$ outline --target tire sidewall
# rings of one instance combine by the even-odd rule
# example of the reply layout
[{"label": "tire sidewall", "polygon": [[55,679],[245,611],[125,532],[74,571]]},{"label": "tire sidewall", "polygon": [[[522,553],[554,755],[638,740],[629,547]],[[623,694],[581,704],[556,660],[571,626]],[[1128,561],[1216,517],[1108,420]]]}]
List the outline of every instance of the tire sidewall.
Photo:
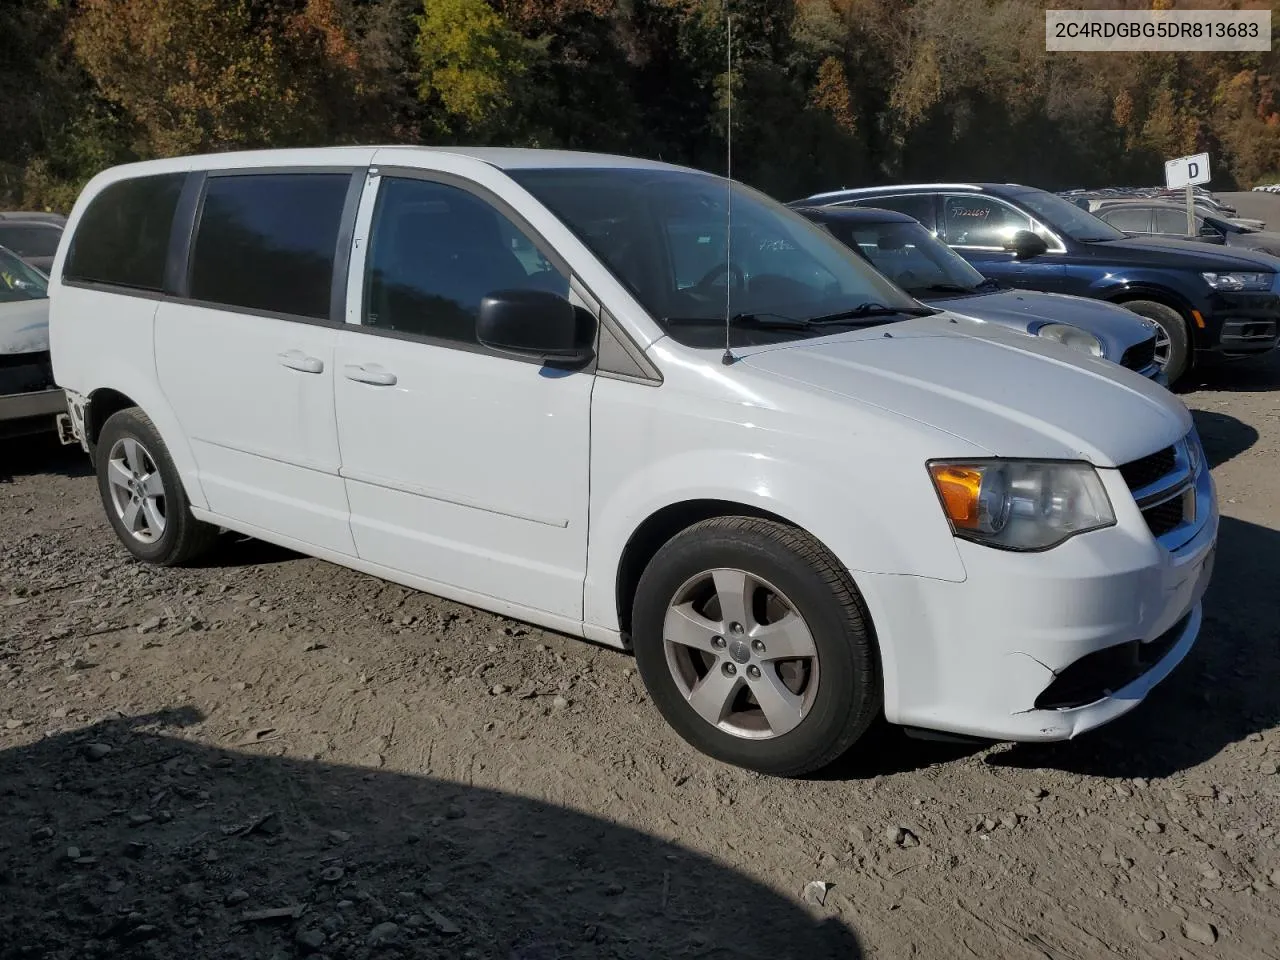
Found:
[{"label": "tire sidewall", "polygon": [[[105,423],[96,442],[94,462],[100,496],[109,522],[124,546],[137,558],[149,563],[164,564],[174,556],[181,538],[184,519],[187,515],[188,503],[177,471],[160,436],[150,423],[132,409],[114,413]],[[117,442],[126,438],[136,439],[146,449],[161,475],[165,493],[165,530],[161,537],[152,543],[145,543],[132,536],[118,516],[111,495],[108,467],[110,452]]]},{"label": "tire sidewall", "polygon": [[[863,624],[853,623],[826,583],[808,563],[765,536],[750,532],[733,534],[687,531],[661,549],[640,580],[633,609],[633,645],[638,667],[649,693],[664,718],[684,739],[712,757],[734,765],[778,775],[813,768],[815,759],[829,754],[833,743],[846,739],[851,718],[879,708],[878,672],[867,650]],[[812,707],[800,725],[784,735],[766,740],[740,738],[710,725],[689,706],[667,664],[663,636],[665,613],[678,588],[699,574],[720,567],[740,568],[769,582],[788,597],[805,620],[814,639],[819,659],[819,687]]]},{"label": "tire sidewall", "polygon": [[1189,370],[1191,357],[1190,331],[1187,324],[1180,311],[1157,301],[1145,300],[1133,300],[1120,304],[1125,308],[1156,323],[1166,332],[1170,340],[1170,356],[1165,371],[1171,386]]}]

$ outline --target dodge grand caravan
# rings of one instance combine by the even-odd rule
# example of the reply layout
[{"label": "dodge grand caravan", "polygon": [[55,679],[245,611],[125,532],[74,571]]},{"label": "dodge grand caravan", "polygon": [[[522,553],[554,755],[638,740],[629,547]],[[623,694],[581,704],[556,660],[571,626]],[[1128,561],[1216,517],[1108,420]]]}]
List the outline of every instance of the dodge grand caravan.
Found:
[{"label": "dodge grand caravan", "polygon": [[849,748],[880,713],[895,724],[993,739],[1068,739],[1133,709],[1186,655],[1198,635],[1219,521],[1213,484],[1186,406],[1136,373],[1058,344],[976,323],[910,299],[827,232],[759,192],[695,170],[621,157],[525,150],[348,147],[177,158],[115,168],[94,177],[76,203],[52,271],[51,334],[54,377],[67,392],[70,429],[93,459],[107,519],[133,556],[158,565],[193,561],[226,528],[490,611],[633,651],[654,704],[681,736],[713,757],[776,775],[797,775],[823,766]]}]

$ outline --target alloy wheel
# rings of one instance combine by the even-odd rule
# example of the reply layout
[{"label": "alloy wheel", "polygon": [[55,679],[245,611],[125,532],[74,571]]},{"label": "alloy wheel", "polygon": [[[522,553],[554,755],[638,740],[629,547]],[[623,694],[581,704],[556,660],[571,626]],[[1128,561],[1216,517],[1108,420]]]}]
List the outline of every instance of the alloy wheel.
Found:
[{"label": "alloy wheel", "polygon": [[721,568],[703,572],[687,581],[675,594],[664,617],[664,646],[667,664],[679,690],[696,713],[713,726],[732,735],[752,739],[769,739],[784,735],[799,725],[811,709],[819,684],[819,657],[810,628],[793,603],[778,589],[761,578],[738,568]]}]

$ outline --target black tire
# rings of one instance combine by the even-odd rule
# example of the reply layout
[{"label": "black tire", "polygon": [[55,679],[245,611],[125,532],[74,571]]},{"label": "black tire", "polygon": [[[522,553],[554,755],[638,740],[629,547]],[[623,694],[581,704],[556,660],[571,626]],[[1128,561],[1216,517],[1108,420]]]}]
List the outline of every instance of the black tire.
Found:
[{"label": "black tire", "polygon": [[[104,424],[94,447],[94,463],[100,495],[108,519],[122,543],[137,559],[160,566],[175,566],[190,562],[212,546],[219,532],[217,527],[198,520],[192,515],[181,479],[166,447],[150,418],[140,408],[132,407],[114,413]],[[121,457],[129,442],[139,445],[144,456],[140,462],[154,468],[145,473],[158,473],[162,484],[161,494],[153,499],[153,505],[163,521],[161,532],[147,540],[131,530],[120,510],[128,511],[130,497],[136,496],[140,505],[146,491],[140,487],[132,490],[113,480],[112,456]],[[138,510],[142,512],[141,525],[148,526],[147,515],[139,504]],[[129,468],[128,460],[120,460],[120,465]]]},{"label": "black tire", "polygon": [[1155,322],[1168,339],[1168,357],[1163,366],[1171,388],[1189,370],[1191,357],[1190,331],[1186,320],[1178,310],[1159,302],[1148,300],[1132,300],[1119,304],[1127,309]]},{"label": "black tire", "polygon": [[[640,578],[633,608],[632,639],[639,672],[658,710],[681,737],[703,753],[724,762],[774,776],[802,776],[825,767],[845,753],[880,715],[883,691],[875,642],[866,608],[849,574],[829,551],[803,531],[768,519],[722,516],[701,522],[675,536],[658,551]],[[780,591],[785,602],[802,617],[816,653],[817,680],[802,719],[788,731],[754,739],[725,730],[696,712],[683,686],[694,688],[669,662],[664,626],[669,607],[692,580],[720,568],[731,568]],[[694,654],[715,664],[704,668],[703,680],[718,669],[730,677],[729,657],[744,666],[738,683],[747,684],[748,662],[738,658],[743,646],[731,644],[724,650]],[[672,649],[688,655],[690,649],[673,643]],[[760,683],[760,667],[753,663],[755,683]],[[745,595],[761,599],[758,590]]]}]

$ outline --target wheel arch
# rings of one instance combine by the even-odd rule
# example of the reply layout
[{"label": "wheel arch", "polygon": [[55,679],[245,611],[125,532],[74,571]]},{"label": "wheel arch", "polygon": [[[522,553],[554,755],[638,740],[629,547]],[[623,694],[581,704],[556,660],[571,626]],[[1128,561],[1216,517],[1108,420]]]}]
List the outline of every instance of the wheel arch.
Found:
[{"label": "wheel arch", "polygon": [[90,451],[94,450],[103,426],[110,417],[121,410],[136,407],[150,418],[166,447],[182,482],[184,490],[191,505],[198,508],[207,508],[193,454],[172,410],[161,392],[138,382],[133,389],[127,390],[105,385],[94,388],[87,393],[88,403],[85,410],[85,432]]}]

